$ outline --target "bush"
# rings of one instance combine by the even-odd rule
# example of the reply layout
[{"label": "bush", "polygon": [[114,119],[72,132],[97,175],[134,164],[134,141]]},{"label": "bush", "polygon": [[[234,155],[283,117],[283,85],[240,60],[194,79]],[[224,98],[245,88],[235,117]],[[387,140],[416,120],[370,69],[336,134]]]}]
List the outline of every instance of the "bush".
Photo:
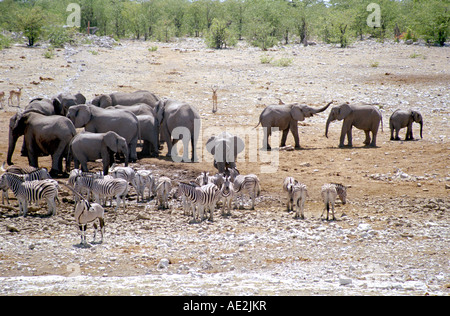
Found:
[{"label": "bush", "polygon": [[2,50],[4,48],[10,48],[11,46],[11,42],[12,42],[11,38],[8,37],[2,34],[0,34],[0,50]]},{"label": "bush", "polygon": [[47,36],[50,43],[53,47],[61,48],[64,47],[64,44],[68,43],[72,43],[74,42],[73,35],[74,37],[74,32],[73,30],[61,27],[51,27],[49,31]]},{"label": "bush", "polygon": [[206,38],[206,43],[208,47],[216,49],[220,49],[225,48],[228,46],[234,46],[237,42],[236,38],[235,38],[225,22],[214,19],[211,25],[210,29]]}]

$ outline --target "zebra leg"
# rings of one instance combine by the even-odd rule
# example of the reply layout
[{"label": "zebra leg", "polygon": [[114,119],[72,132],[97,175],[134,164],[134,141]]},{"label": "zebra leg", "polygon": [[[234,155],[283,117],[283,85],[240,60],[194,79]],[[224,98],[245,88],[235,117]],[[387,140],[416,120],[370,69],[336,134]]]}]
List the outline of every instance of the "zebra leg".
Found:
[{"label": "zebra leg", "polygon": [[335,215],[334,208],[335,210],[335,202],[334,201],[331,203],[332,207],[332,219],[335,220],[336,220]]},{"label": "zebra leg", "polygon": [[47,215],[55,215],[56,213],[56,203],[54,198],[51,198],[47,200],[48,207],[48,211]]},{"label": "zebra leg", "polygon": [[214,204],[212,204],[212,205],[208,207],[210,211],[209,221],[213,222],[213,216],[215,208]]},{"label": "zebra leg", "polygon": [[305,219],[304,214],[304,210],[305,198],[302,198],[301,201],[301,218],[304,219]]},{"label": "zebra leg", "polygon": [[105,227],[104,227],[105,225],[104,218],[99,218],[100,229],[101,235],[101,241],[99,242],[103,243],[103,239],[105,231]]}]

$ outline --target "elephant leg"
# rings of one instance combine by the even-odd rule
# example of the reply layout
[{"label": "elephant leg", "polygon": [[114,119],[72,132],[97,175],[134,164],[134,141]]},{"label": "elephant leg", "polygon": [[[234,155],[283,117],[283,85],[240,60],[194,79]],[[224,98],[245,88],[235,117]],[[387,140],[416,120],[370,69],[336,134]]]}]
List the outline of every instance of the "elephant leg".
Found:
[{"label": "elephant leg", "polygon": [[301,148],[300,146],[298,130],[297,123],[296,121],[295,124],[293,122],[290,126],[290,130],[292,133],[294,138],[295,144],[295,149],[299,149]]},{"label": "elephant leg", "polygon": [[137,160],[137,138],[131,141],[129,145],[128,143],[129,149],[129,161],[132,162],[136,162]]},{"label": "elephant leg", "polygon": [[407,130],[405,138],[405,140],[412,140],[414,139],[413,136],[412,123],[407,126]]},{"label": "elephant leg", "polygon": [[191,135],[191,139],[192,153],[192,157],[191,161],[193,162],[197,162],[198,161],[196,145],[196,139],[195,135]]},{"label": "elephant leg", "polygon": [[399,134],[400,128],[395,128],[395,136],[394,140],[400,140]]},{"label": "elephant leg", "polygon": [[347,136],[348,142],[347,146],[350,147],[352,147],[352,129],[351,126],[347,132]]},{"label": "elephant leg", "polygon": [[186,138],[188,137],[183,137],[182,141],[183,145],[183,155],[182,160],[185,162],[189,162],[189,145],[190,139]]},{"label": "elephant leg", "polygon": [[282,131],[282,137],[280,145],[280,147],[285,147],[286,145],[286,141],[289,130],[290,129],[286,129]]},{"label": "elephant leg", "polygon": [[370,144],[371,147],[376,147],[376,141],[377,135],[377,131],[372,131],[372,142]]},{"label": "elephant leg", "polygon": [[58,174],[63,172],[62,164],[63,154],[66,147],[66,144],[63,142],[61,140],[59,144],[52,156],[52,169],[50,172],[51,175],[58,175]]},{"label": "elephant leg", "polygon": [[261,150],[265,150],[270,151],[271,149],[271,147],[269,143],[269,137],[271,134],[271,128],[269,127],[263,127],[263,145],[261,149]]},{"label": "elephant leg", "polygon": [[363,142],[365,145],[369,145],[371,141],[370,136],[370,131],[368,130],[363,131],[365,132],[365,137],[366,135],[365,141]]}]

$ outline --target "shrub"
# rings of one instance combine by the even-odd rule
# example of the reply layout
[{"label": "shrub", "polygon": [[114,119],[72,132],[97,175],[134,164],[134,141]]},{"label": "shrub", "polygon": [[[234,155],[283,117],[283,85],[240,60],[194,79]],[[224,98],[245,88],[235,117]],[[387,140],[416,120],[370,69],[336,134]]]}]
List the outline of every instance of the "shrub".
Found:
[{"label": "shrub", "polygon": [[19,12],[16,17],[16,23],[19,30],[23,32],[24,36],[28,38],[28,46],[33,46],[39,38],[42,33],[42,29],[44,25],[45,19],[44,13],[41,8],[37,7],[33,7],[29,9],[24,9]]},{"label": "shrub", "polygon": [[2,50],[4,48],[10,48],[11,46],[11,42],[12,42],[11,38],[8,37],[2,34],[0,34],[0,50]]},{"label": "shrub", "polygon": [[217,20],[219,19],[214,19],[209,30],[208,34],[206,38],[206,43],[208,47],[216,49],[220,49],[225,48],[228,46],[234,46],[237,41],[228,27],[227,29],[227,24],[223,21]]}]

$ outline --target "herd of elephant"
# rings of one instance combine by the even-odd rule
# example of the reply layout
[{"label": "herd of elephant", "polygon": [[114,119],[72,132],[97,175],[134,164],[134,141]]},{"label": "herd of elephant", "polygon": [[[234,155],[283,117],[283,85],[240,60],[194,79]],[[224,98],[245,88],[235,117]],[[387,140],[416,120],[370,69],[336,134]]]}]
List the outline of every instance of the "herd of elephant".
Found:
[{"label": "herd of elephant", "polygon": [[[38,157],[52,155],[52,165],[50,173],[53,177],[67,176],[72,159],[76,168],[88,171],[87,162],[102,159],[105,175],[117,155],[122,156],[126,165],[142,157],[158,157],[162,143],[167,143],[168,150],[167,157],[171,155],[179,138],[183,143],[183,161],[197,161],[196,147],[200,126],[200,115],[195,107],[185,102],[171,99],[162,99],[145,89],[130,93],[119,93],[105,94],[95,97],[88,105],[83,94],[63,93],[52,99],[37,98],[31,101],[24,110],[17,113],[10,118],[7,163],[13,165],[12,158],[16,143],[20,136],[25,136],[21,154],[28,157],[29,165],[38,167]],[[327,121],[325,134],[328,138],[329,123],[336,120],[343,120],[339,147],[352,146],[352,127],[365,131],[366,137],[364,144],[375,147],[377,134],[382,118],[380,110],[374,105],[343,103],[332,108]],[[316,108],[296,103],[288,105],[269,105],[262,112],[259,119],[264,131],[263,150],[270,150],[269,138],[274,128],[282,132],[280,148],[286,146],[286,139],[290,130],[293,135],[296,149],[300,148],[298,129],[298,122],[326,110],[332,102],[321,108]],[[238,154],[244,150],[244,143],[241,138],[224,131],[221,135],[212,136],[206,143],[206,150],[214,156],[214,165],[221,173],[227,168],[233,168]],[[396,110],[390,117],[391,140],[399,140],[399,129],[407,127],[406,140],[413,140],[412,122],[420,123],[420,136],[422,137],[423,120],[420,112],[409,110]],[[137,154],[138,140],[143,140],[142,150]],[[188,157],[189,141],[191,145],[192,158]],[[85,131],[77,134],[76,129],[83,127]],[[66,170],[62,166],[64,157],[66,161]],[[348,143],[344,145],[346,135]]]}]

